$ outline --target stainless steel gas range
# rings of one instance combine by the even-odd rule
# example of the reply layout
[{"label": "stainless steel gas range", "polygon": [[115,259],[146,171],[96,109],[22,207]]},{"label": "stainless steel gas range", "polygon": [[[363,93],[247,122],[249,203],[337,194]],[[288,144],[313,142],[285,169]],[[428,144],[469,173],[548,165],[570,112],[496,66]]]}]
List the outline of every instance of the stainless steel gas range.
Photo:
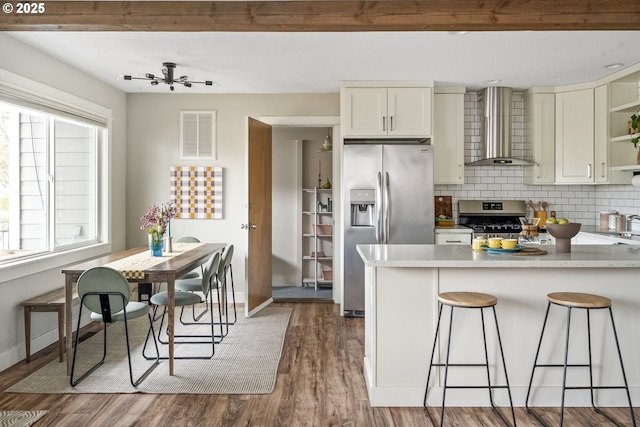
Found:
[{"label": "stainless steel gas range", "polygon": [[471,228],[474,236],[513,238],[517,238],[521,230],[521,224],[519,218],[526,216],[526,201],[508,200],[459,200],[458,205],[458,224]]}]

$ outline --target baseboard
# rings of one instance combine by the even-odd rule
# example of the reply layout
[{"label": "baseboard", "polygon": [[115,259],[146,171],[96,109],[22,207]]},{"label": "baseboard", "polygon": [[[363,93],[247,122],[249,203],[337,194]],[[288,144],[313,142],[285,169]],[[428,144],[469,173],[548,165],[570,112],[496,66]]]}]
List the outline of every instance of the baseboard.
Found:
[{"label": "baseboard", "polygon": [[[378,407],[419,407],[423,405],[425,386],[414,386],[400,387],[396,386],[382,387],[370,387],[370,378],[367,374],[367,365],[365,362],[365,375],[371,406]],[[462,390],[447,390],[447,396],[446,405],[453,407],[490,407],[487,390]],[[536,407],[560,407],[561,387],[537,387],[533,389],[529,406]],[[603,407],[623,407],[628,406],[627,400],[624,390],[600,390],[595,393],[597,405]],[[590,407],[591,403],[588,391],[584,390],[570,390],[566,392],[565,407]],[[524,407],[528,387],[521,387],[511,387],[513,403],[515,407]],[[435,387],[430,389],[427,401],[428,406],[440,407],[442,402],[442,387]],[[506,390],[495,390],[494,395],[494,403],[499,407],[510,406]],[[630,386],[631,402],[640,402],[640,386]]]}]

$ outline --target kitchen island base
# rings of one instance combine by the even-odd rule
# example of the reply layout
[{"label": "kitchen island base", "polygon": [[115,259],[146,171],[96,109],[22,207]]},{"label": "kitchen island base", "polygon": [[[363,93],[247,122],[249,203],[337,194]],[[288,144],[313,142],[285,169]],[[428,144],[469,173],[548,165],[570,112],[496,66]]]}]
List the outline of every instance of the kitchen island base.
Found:
[{"label": "kitchen island base", "polygon": [[[528,384],[547,303],[546,294],[559,291],[595,293],[611,299],[627,376],[633,402],[640,402],[640,342],[637,338],[640,324],[640,256],[637,267],[617,268],[570,267],[571,263],[559,263],[557,268],[511,267],[488,267],[469,268],[406,266],[382,266],[365,259],[365,347],[364,372],[371,406],[422,406],[438,311],[437,293],[456,291],[484,292],[496,296],[500,302],[496,308],[514,405],[524,406]],[[593,338],[594,382],[599,385],[619,385],[622,380],[607,311],[592,313],[591,320]],[[478,357],[482,360],[483,354],[473,354],[474,349],[482,349],[480,326],[477,313],[463,313],[456,313],[454,322],[458,332],[451,342],[451,361]],[[534,379],[530,406],[560,406],[562,370],[548,369]],[[566,326],[566,314],[550,313],[549,322],[555,326],[546,336],[540,355],[540,363],[562,363]],[[586,351],[573,351],[568,363],[584,363],[587,356],[587,337],[581,318],[587,314],[578,312],[571,330],[571,348]],[[447,406],[489,406],[487,390],[455,390],[447,392]],[[625,392],[618,390],[601,390],[596,392],[596,405],[627,407]],[[498,347],[494,337],[488,336],[489,357],[494,383],[502,383]],[[450,383],[486,385],[486,372],[466,372],[450,375]],[[427,404],[437,406],[442,400],[442,369],[433,373]],[[588,391],[570,391],[566,395],[565,406],[591,406]],[[567,385],[588,385],[588,371],[568,373]],[[497,406],[509,406],[507,391],[495,390],[494,399]],[[435,352],[444,356],[443,341]],[[578,256],[575,252],[562,255],[569,258]],[[448,322],[440,327],[448,328]]]}]

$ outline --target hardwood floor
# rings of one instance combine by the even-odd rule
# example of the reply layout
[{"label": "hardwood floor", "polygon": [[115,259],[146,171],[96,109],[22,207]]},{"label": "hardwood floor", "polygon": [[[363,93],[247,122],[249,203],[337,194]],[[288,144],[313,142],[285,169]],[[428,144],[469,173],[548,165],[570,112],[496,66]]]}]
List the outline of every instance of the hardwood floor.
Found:
[{"label": "hardwood floor", "polygon": [[[429,426],[429,421],[422,408],[373,408],[369,406],[362,372],[363,354],[364,318],[341,318],[337,305],[322,303],[276,303],[280,305],[293,307],[274,391],[267,395],[193,395],[103,394],[55,395],[0,393],[0,410],[48,410],[49,414],[37,422],[33,427],[88,426],[315,426]],[[445,425],[470,427],[502,425],[499,420],[488,408],[447,408]],[[4,390],[57,357],[57,346],[53,345],[34,355],[31,364],[22,362],[0,373],[0,389]],[[588,408],[568,408],[565,413],[565,426],[614,426]],[[559,413],[558,408],[538,408],[537,413],[551,425],[557,425]],[[621,425],[631,425],[626,408],[606,408],[606,412],[619,421]],[[516,408],[518,426],[534,426],[539,425],[521,408]],[[439,411],[433,411],[434,416],[439,420]]]}]

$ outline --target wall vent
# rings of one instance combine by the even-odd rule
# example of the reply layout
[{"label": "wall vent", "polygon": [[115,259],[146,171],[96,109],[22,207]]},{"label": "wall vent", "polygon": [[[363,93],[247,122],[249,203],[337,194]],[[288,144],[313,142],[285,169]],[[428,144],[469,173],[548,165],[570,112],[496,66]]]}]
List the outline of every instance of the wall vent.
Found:
[{"label": "wall vent", "polygon": [[216,159],[216,111],[180,111],[181,135],[181,159]]}]

